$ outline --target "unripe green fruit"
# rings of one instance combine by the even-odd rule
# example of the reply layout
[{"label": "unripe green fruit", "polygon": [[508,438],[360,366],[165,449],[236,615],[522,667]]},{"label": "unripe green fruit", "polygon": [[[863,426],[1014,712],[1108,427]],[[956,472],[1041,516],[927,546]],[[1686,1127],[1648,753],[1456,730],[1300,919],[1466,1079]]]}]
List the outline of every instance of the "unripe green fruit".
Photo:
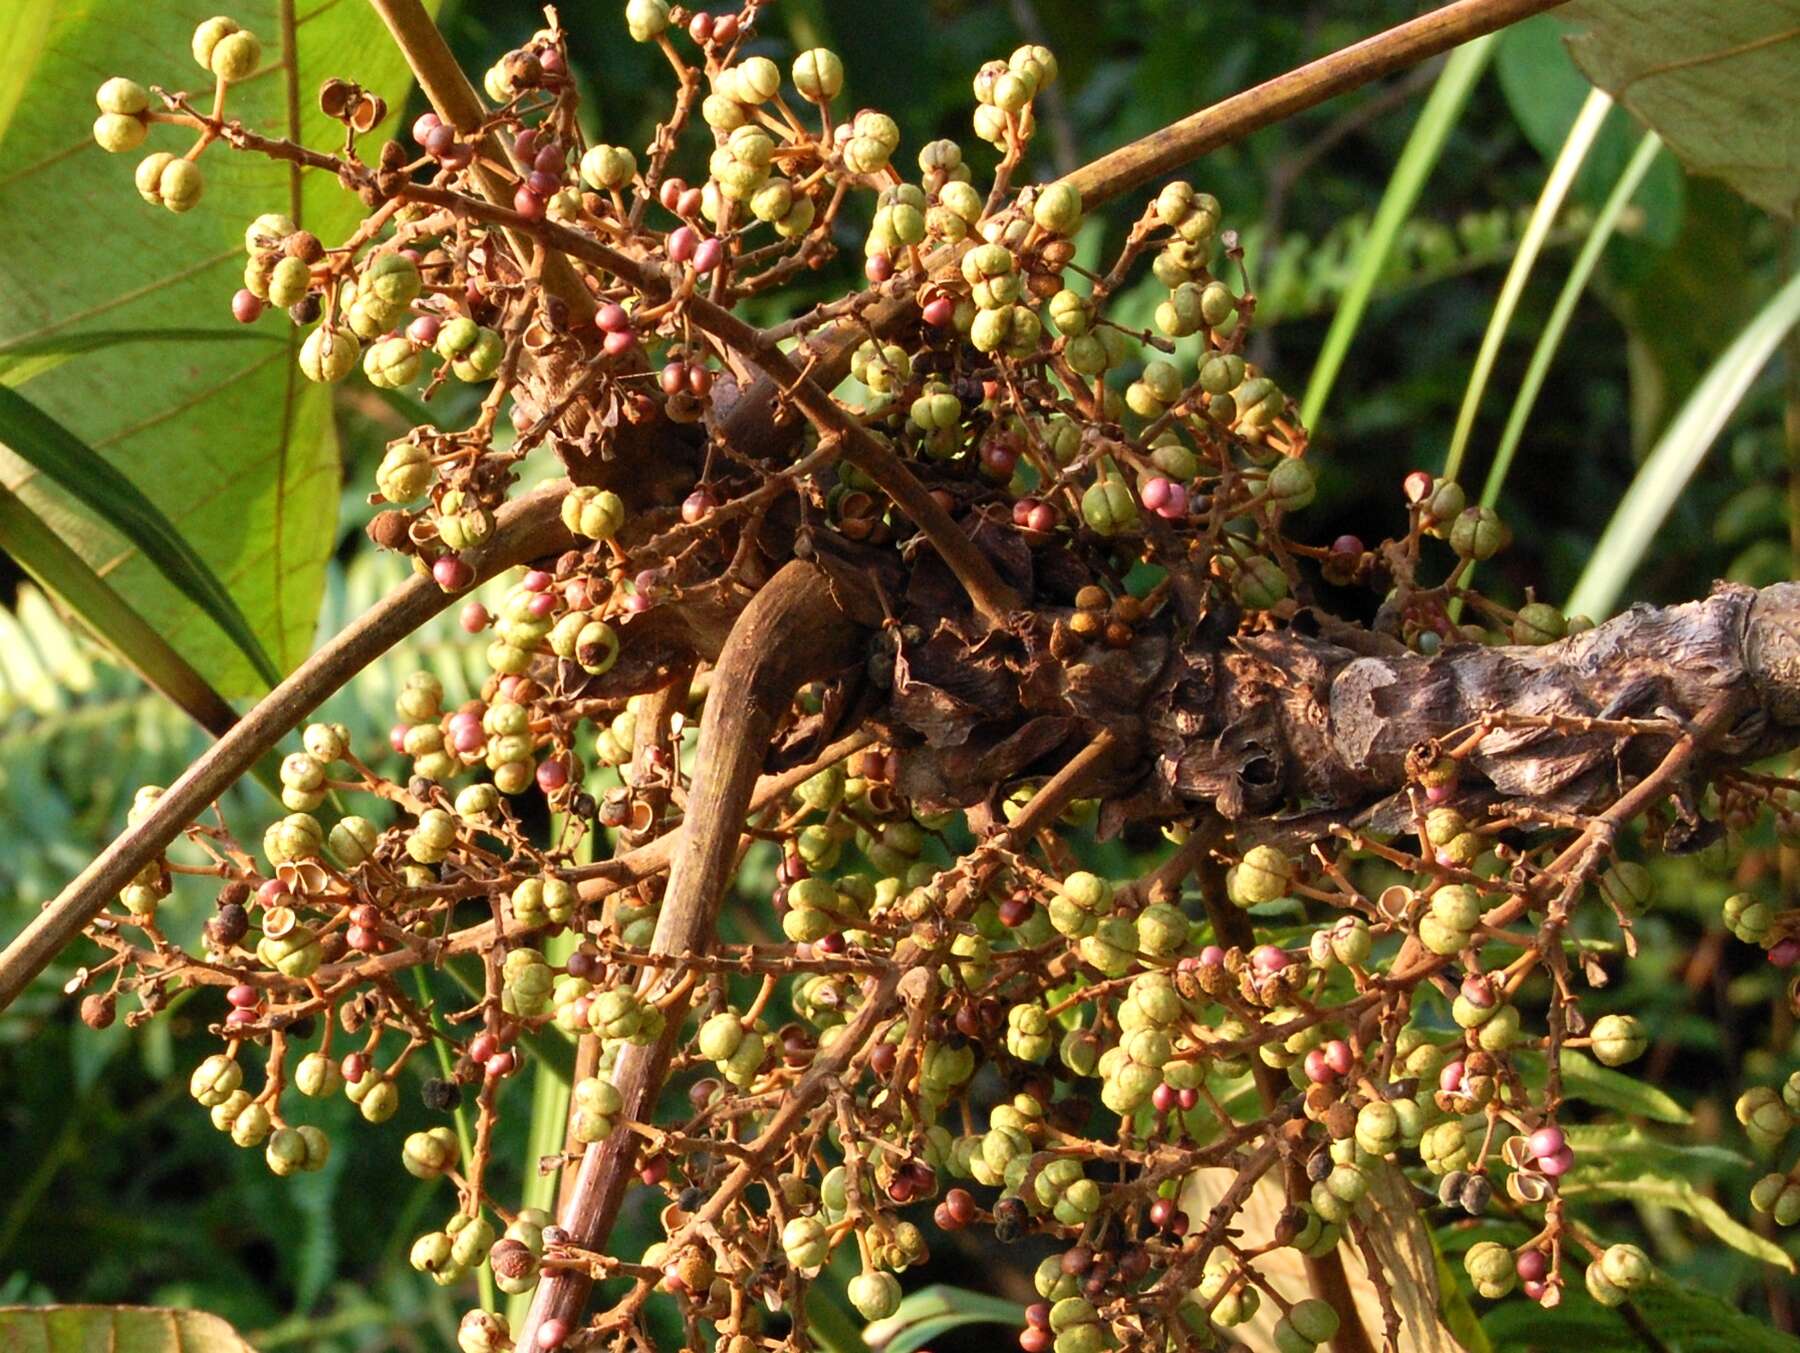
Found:
[{"label": "unripe green fruit", "polygon": [[1606,1066],[1615,1067],[1631,1062],[1643,1054],[1648,1045],[1648,1035],[1641,1021],[1631,1016],[1615,1014],[1608,1014],[1597,1020],[1591,1031],[1593,1056]]},{"label": "unripe green fruit", "polygon": [[744,1039],[745,1028],[738,1016],[728,1011],[711,1016],[701,1027],[696,1038],[697,1049],[702,1057],[714,1061],[726,1061],[734,1055]]},{"label": "unripe green fruit", "polygon": [[1449,544],[1459,556],[1480,561],[1487,560],[1504,548],[1507,541],[1507,532],[1499,517],[1490,507],[1473,507],[1467,509],[1456,517],[1450,531]]},{"label": "unripe green fruit", "polygon": [[235,1060],[220,1054],[213,1054],[201,1062],[190,1075],[189,1092],[202,1106],[209,1108],[221,1103],[242,1085],[243,1070]]},{"label": "unripe green fruit", "polygon": [[1478,1284],[1492,1285],[1509,1284],[1516,1275],[1515,1261],[1507,1247],[1497,1242],[1483,1241],[1470,1247],[1465,1256],[1465,1268],[1472,1280]]},{"label": "unripe green fruit", "polygon": [[1275,560],[1262,555],[1253,555],[1242,561],[1233,579],[1233,594],[1242,605],[1250,609],[1263,610],[1276,606],[1287,597],[1289,590],[1287,574]]},{"label": "unripe green fruit", "polygon": [[427,490],[436,477],[436,472],[424,447],[414,442],[399,442],[390,447],[377,468],[375,479],[377,490],[387,502],[404,503],[417,498]]},{"label": "unripe green fruit", "polygon": [[200,23],[195,29],[191,39],[191,52],[196,63],[204,70],[211,71],[214,50],[223,39],[240,31],[240,25],[233,19],[227,16],[215,16]]},{"label": "unripe green fruit", "polygon": [[1284,511],[1296,511],[1312,503],[1316,493],[1316,483],[1311,469],[1303,460],[1285,456],[1270,471],[1266,487],[1270,504]]},{"label": "unripe green fruit", "polygon": [[1643,865],[1633,861],[1621,860],[1614,863],[1600,878],[1598,885],[1601,898],[1627,916],[1634,916],[1642,912],[1654,897],[1654,880],[1649,870]]},{"label": "unripe green fruit", "polygon": [[1418,936],[1421,943],[1433,954],[1446,957],[1455,955],[1467,947],[1471,938],[1469,932],[1446,925],[1435,912],[1429,912],[1418,921]]},{"label": "unripe green fruit", "polygon": [[803,97],[818,102],[829,101],[841,91],[844,78],[844,69],[841,59],[827,48],[813,48],[800,53],[792,62],[791,73],[794,84]]},{"label": "unripe green fruit", "polygon": [[204,186],[201,172],[195,163],[159,151],[141,161],[134,176],[138,192],[145,201],[178,213],[191,209],[200,199]]},{"label": "unripe green fruit", "polygon": [[1647,1254],[1634,1244],[1614,1244],[1603,1251],[1598,1261],[1604,1275],[1611,1284],[1623,1291],[1628,1292],[1647,1283],[1655,1272]]},{"label": "unripe green fruit", "polygon": [[97,106],[102,113],[135,117],[149,109],[149,98],[147,90],[137,82],[124,77],[111,77],[96,90],[95,98]]},{"label": "unripe green fruit", "polygon": [[305,1054],[296,1066],[294,1076],[295,1087],[304,1095],[310,1098],[325,1098],[334,1094],[343,1087],[343,1077],[336,1063],[329,1058],[317,1052]]},{"label": "unripe green fruit", "polygon": [[628,0],[625,15],[628,31],[633,40],[642,43],[650,42],[666,31],[670,24],[669,6],[666,0]]},{"label": "unripe green fruit", "polygon": [[1544,645],[1561,639],[1567,631],[1567,623],[1560,609],[1546,603],[1534,602],[1520,608],[1511,627],[1511,637],[1515,643],[1530,645]]},{"label": "unripe green fruit", "polygon": [[343,330],[332,330],[321,324],[310,333],[302,344],[298,357],[299,369],[307,379],[319,383],[333,383],[342,379],[355,367],[360,351],[360,344],[352,334]]},{"label": "unripe green fruit", "polygon": [[579,171],[582,181],[595,190],[615,190],[623,188],[633,180],[637,171],[635,155],[625,147],[606,145],[594,145],[584,152],[579,164]]},{"label": "unripe green fruit", "polygon": [[891,1273],[865,1272],[850,1280],[845,1292],[850,1302],[864,1319],[872,1321],[886,1318],[892,1315],[899,1305],[901,1294],[899,1282]]},{"label": "unripe green fruit", "polygon": [[252,33],[241,29],[220,38],[213,46],[208,59],[209,70],[220,80],[228,83],[242,80],[253,74],[261,60],[261,45]]},{"label": "unripe green fruit", "polygon": [[427,1180],[438,1178],[455,1165],[458,1154],[458,1143],[455,1133],[448,1127],[439,1126],[428,1130],[411,1134],[404,1143],[402,1156],[404,1168],[416,1178]]},{"label": "unripe green fruit", "polygon": [[1279,848],[1272,845],[1259,845],[1251,848],[1229,874],[1227,891],[1231,900],[1240,907],[1249,907],[1270,902],[1285,894],[1293,879],[1293,863]]},{"label": "unripe green fruit", "polygon": [[397,389],[410,384],[417,379],[420,369],[420,357],[414,345],[406,337],[396,336],[380,340],[370,345],[363,357],[364,374],[372,385],[385,389]]},{"label": "unripe green fruit", "polygon": [[475,321],[465,316],[456,316],[441,326],[434,344],[434,351],[446,361],[451,361],[468,352],[479,339],[482,329]]},{"label": "unripe green fruit", "polygon": [[390,1120],[398,1108],[398,1092],[392,1081],[383,1077],[376,1080],[363,1095],[358,1104],[359,1113],[368,1122],[378,1124]]},{"label": "unripe green fruit", "polygon": [[1080,192],[1073,184],[1065,181],[1059,181],[1042,188],[1033,207],[1033,220],[1040,229],[1059,235],[1071,234],[1079,225],[1082,217],[1083,205]]},{"label": "unripe green fruit", "polygon": [[829,1253],[827,1230],[823,1222],[817,1217],[804,1215],[792,1218],[784,1225],[781,1238],[784,1254],[790,1266],[802,1270],[817,1268],[824,1263]]},{"label": "unripe green fruit", "polygon": [[93,122],[93,136],[96,143],[104,150],[110,153],[124,153],[135,149],[143,143],[147,136],[147,123],[137,116],[103,111]]},{"label": "unripe green fruit", "polygon": [[266,1107],[260,1103],[252,1102],[236,1115],[230,1127],[229,1134],[234,1144],[242,1148],[251,1149],[261,1145],[268,1137],[273,1127],[270,1115]]},{"label": "unripe green fruit", "polygon": [[380,833],[373,823],[363,817],[352,815],[342,819],[331,829],[327,844],[332,855],[342,866],[351,867],[365,862],[373,856]]},{"label": "unripe green fruit", "polygon": [[1109,537],[1138,524],[1138,510],[1136,501],[1126,483],[1117,479],[1104,479],[1093,484],[1084,492],[1081,502],[1083,518],[1087,525],[1099,535]]},{"label": "unripe green fruit", "polygon": [[450,361],[451,372],[459,379],[469,383],[488,380],[497,374],[505,355],[505,342],[497,331],[480,327],[473,343],[459,356]]},{"label": "unripe green fruit", "polygon": [[577,486],[566,493],[561,506],[561,516],[565,525],[576,535],[602,541],[611,539],[623,524],[625,516],[625,505],[616,493],[588,486]]},{"label": "unripe green fruit", "polygon": [[1447,928],[1460,931],[1471,931],[1480,923],[1482,908],[1480,895],[1469,885],[1449,885],[1439,889],[1432,895],[1429,905],[1431,915]]},{"label": "unripe green fruit", "polygon": [[265,1147],[265,1161],[272,1173],[280,1177],[288,1177],[306,1168],[309,1154],[306,1140],[298,1128],[284,1127],[273,1132]]}]

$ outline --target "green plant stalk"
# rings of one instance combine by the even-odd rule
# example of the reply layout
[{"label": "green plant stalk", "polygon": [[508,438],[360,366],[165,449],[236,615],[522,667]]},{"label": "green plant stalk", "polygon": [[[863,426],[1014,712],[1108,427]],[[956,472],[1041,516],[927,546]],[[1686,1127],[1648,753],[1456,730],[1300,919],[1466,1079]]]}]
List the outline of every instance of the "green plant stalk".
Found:
[{"label": "green plant stalk", "polygon": [[1545,241],[1575,179],[1585,161],[1613,104],[1606,92],[1596,89],[1589,93],[1571,127],[1549,175],[1522,236],[1492,312],[1476,358],[1454,428],[1443,474],[1448,480],[1458,478],[1480,406],[1504,340]]},{"label": "green plant stalk", "polygon": [[[571,1086],[569,1077],[542,1057],[534,1059],[531,1110],[521,1170],[523,1182],[520,1208],[539,1208],[554,1214],[560,1171],[542,1173],[537,1166],[542,1157],[561,1154],[567,1141]],[[545,957],[553,967],[563,967],[576,946],[575,932],[565,930],[542,945]],[[520,1328],[529,1311],[531,1291],[508,1295],[505,1313],[511,1328]],[[542,1038],[561,1036],[553,1024],[545,1029]]]},{"label": "green plant stalk", "polygon": [[[473,1158],[473,1140],[466,1106],[460,1103],[452,1113],[458,1141],[460,1160],[466,1163]],[[484,1261],[476,1266],[482,1308],[491,1313],[498,1310],[497,1294],[491,1270]],[[436,1029],[436,1020],[429,1014],[432,998],[424,972],[416,967],[412,974],[422,1007]],[[442,1038],[434,1037],[431,1042],[445,1079],[454,1080],[454,1069],[448,1048]]]},{"label": "green plant stalk", "polygon": [[1577,257],[1539,337],[1516,396],[1482,492],[1480,504],[1491,507],[1496,504],[1537,399],[1577,305],[1624,212],[1663,146],[1656,134],[1646,132],[1607,199]]},{"label": "green plant stalk", "polygon": [[1453,51],[1437,79],[1391,177],[1360,252],[1353,277],[1330,328],[1302,400],[1301,422],[1310,429],[1315,428],[1402,227],[1409,217],[1475,85],[1494,54],[1492,35],[1480,37]]},{"label": "green plant stalk", "polygon": [[1655,446],[1608,523],[1568,603],[1567,610],[1601,619],[1609,615],[1660,527],[1716,437],[1778,345],[1800,319],[1800,274],[1795,274],[1757,314],[1707,372]]}]

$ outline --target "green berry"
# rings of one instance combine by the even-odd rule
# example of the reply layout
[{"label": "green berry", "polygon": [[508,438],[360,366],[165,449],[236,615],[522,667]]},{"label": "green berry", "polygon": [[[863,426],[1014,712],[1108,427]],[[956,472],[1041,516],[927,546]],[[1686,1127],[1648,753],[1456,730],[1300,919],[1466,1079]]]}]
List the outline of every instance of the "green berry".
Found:
[{"label": "green berry", "polygon": [[194,31],[191,41],[191,52],[196,63],[204,70],[211,71],[214,51],[223,39],[241,31],[240,25],[233,19],[227,16],[215,16],[200,23]]},{"label": "green berry", "polygon": [[669,28],[670,20],[668,0],[628,0],[625,11],[625,15],[628,31],[633,40],[642,43],[652,42]]},{"label": "green berry", "polygon": [[298,361],[301,372],[307,379],[319,383],[334,383],[345,378],[355,366],[360,352],[360,344],[354,335],[344,330],[332,330],[321,324],[311,332],[301,346]]},{"label": "green berry", "polygon": [[135,149],[143,143],[147,136],[148,130],[147,123],[137,116],[103,111],[96,119],[93,125],[94,140],[104,150],[110,153],[124,153]]},{"label": "green berry", "polygon": [[1631,1062],[1643,1054],[1648,1045],[1648,1035],[1641,1021],[1629,1015],[1609,1014],[1597,1020],[1591,1031],[1593,1056],[1606,1066],[1615,1067]]},{"label": "green berry", "polygon": [[206,64],[218,80],[229,83],[243,80],[255,72],[261,60],[262,51],[259,41],[249,31],[240,29],[222,36],[212,47]]}]

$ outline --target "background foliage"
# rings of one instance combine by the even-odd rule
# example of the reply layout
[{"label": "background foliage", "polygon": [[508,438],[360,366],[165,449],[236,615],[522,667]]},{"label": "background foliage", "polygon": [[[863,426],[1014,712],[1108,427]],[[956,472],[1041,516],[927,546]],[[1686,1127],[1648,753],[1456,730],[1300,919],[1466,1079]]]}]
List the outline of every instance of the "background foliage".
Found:
[{"label": "background foliage", "polygon": [[[89,90],[118,67],[175,78],[187,69],[186,33],[211,5],[27,4],[0,18],[0,329],[0,385],[14,386],[122,471],[183,531],[281,668],[360,611],[399,575],[361,546],[364,482],[398,416],[369,395],[296,390],[290,353],[227,327],[237,234],[251,214],[288,204],[285,174],[246,162],[214,175],[205,209],[173,220],[135,202],[124,170],[85,142]],[[404,1262],[426,1195],[361,1133],[319,1174],[276,1182],[259,1158],[226,1146],[182,1093],[200,1027],[180,1010],[137,1031],[81,1029],[51,975],[0,1020],[0,1138],[12,1167],[0,1189],[0,1302],[95,1301],[199,1307],[228,1317],[259,1349],[445,1348],[464,1297],[421,1281]],[[1416,199],[1402,214],[1319,420],[1321,493],[1305,524],[1320,543],[1345,530],[1376,539],[1400,524],[1403,473],[1442,467],[1475,356],[1529,213],[1590,89],[1561,44],[1561,20],[1543,17],[1499,37],[1472,64],[1468,102],[1446,111]],[[1518,540],[1484,580],[1497,599],[1567,598],[1636,471],[1708,369],[1790,274],[1792,228],[1659,152],[1573,311],[1498,501]],[[1033,169],[1044,178],[1258,80],[1412,15],[1412,3],[1266,5],[1252,0],[781,1],[771,26],[796,46],[830,44],[845,55],[852,102],[893,112],[909,145],[965,133],[971,73],[1024,38],[1051,44],[1065,71]],[[1639,925],[1644,949],[1607,998],[1648,1020],[1657,1037],[1645,1073],[1666,1095],[1600,1086],[1644,1131],[1607,1149],[1640,1152],[1642,1187],[1595,1186],[1615,1230],[1636,1232],[1672,1274],[1791,1332],[1796,1318],[1782,1275],[1748,1256],[1765,1238],[1719,1232],[1717,1204],[1737,1218],[1755,1168],[1729,1108],[1740,1083],[1767,1083],[1800,1065],[1775,973],[1719,927],[1718,903],[1737,886],[1793,893],[1797,859],[1763,839],[1727,868],[1659,863],[1661,906]],[[10,933],[117,829],[134,786],[169,781],[207,740],[184,716],[109,660],[12,569],[0,622],[0,932]],[[1319,108],[1212,157],[1192,172],[1242,232],[1259,304],[1258,361],[1295,389],[1316,365],[1439,66]],[[1672,510],[1626,595],[1663,602],[1699,595],[1718,576],[1759,583],[1792,576],[1797,530],[1783,413],[1800,407],[1793,351],[1761,374]],[[1619,109],[1608,114],[1532,269],[1474,422],[1463,479],[1485,478],[1512,399],[1578,248],[1637,146],[1641,128]],[[43,514],[226,695],[258,689],[252,660],[114,533],[39,481],[16,447],[0,453],[0,480]],[[361,5],[260,0],[235,11],[261,33],[295,24],[303,134],[321,138],[309,91],[330,73],[397,95],[401,70]],[[655,52],[626,43],[615,3],[565,5],[596,131],[627,145],[648,141],[665,73]],[[467,657],[441,623],[362,677],[328,709],[366,741],[383,737],[398,675],[422,662],[464,689]],[[1643,1347],[1638,1334],[1576,1293],[1555,1320],[1515,1302],[1482,1319],[1496,1346]],[[928,1276],[1020,1300],[1037,1251],[946,1237]],[[443,16],[456,51],[476,71],[541,21],[529,0],[483,0]],[[1677,1346],[1699,1348],[1727,1316],[1675,1295],[1656,1321]],[[305,222],[325,236],[344,233],[355,207],[323,182],[305,188]],[[275,77],[246,114],[283,127],[291,105]],[[856,1347],[842,1312],[814,1311],[821,1347]],[[860,251],[848,233],[845,266],[804,282],[822,296],[847,286]],[[933,1338],[942,1350],[993,1346],[995,1327],[974,1325]],[[124,329],[138,337],[69,359],[73,336]],[[177,892],[176,930],[197,928],[206,899]],[[1482,1222],[1440,1236],[1451,1256],[1490,1233]],[[767,888],[747,879],[738,915],[752,928]],[[427,1122],[415,1098],[383,1140]],[[642,1243],[648,1217],[628,1216],[623,1251]],[[1130,844],[1100,857],[1119,874],[1134,868]],[[503,1158],[526,1161],[521,1115]]]}]

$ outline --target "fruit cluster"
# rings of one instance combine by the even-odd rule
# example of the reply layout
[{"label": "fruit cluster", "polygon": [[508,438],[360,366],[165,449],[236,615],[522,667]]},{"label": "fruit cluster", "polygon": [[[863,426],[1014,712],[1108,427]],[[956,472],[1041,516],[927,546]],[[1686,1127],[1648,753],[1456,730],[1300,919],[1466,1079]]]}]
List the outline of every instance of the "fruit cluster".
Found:
[{"label": "fruit cluster", "polygon": [[[1220,1347],[1271,1302],[1279,1349],[1330,1342],[1345,1312],[1265,1276],[1262,1256],[1289,1247],[1322,1264],[1369,1243],[1371,1189],[1401,1169],[1433,1175],[1446,1208],[1529,1219],[1527,1242],[1468,1250],[1476,1291],[1557,1303],[1570,1249],[1588,1252],[1587,1291],[1611,1304],[1652,1279],[1641,1250],[1598,1242],[1566,1209],[1562,1184],[1585,1168],[1554,1067],[1582,1054],[1618,1067],[1646,1050],[1637,1019],[1584,1013],[1562,937],[1578,905],[1630,922],[1652,902],[1647,870],[1460,792],[1471,756],[1503,718],[1409,757],[1406,831],[1341,830],[1300,850],[1197,815],[1162,822],[1174,854],[1145,879],[1110,881],[1078,861],[1096,806],[1058,772],[1013,775],[968,813],[915,805],[886,725],[823,743],[858,690],[897,690],[908,625],[872,642],[865,674],[805,686],[776,725],[803,774],[766,779],[730,843],[776,856],[772,902],[785,943],[711,943],[672,961],[662,949],[671,840],[719,772],[694,756],[697,702],[738,699],[658,648],[691,607],[740,608],[781,560],[832,550],[883,577],[932,555],[977,595],[992,564],[969,541],[994,532],[1042,574],[1048,653],[1077,675],[1200,620],[1253,634],[1294,622],[1325,583],[1386,593],[1384,642],[1427,656],[1489,644],[1550,645],[1589,626],[1538,601],[1510,611],[1466,587],[1468,569],[1506,545],[1505,524],[1443,478],[1409,476],[1400,538],[1309,547],[1286,530],[1317,492],[1305,434],[1283,389],[1246,356],[1257,299],[1220,201],[1182,181],[1156,192],[1104,273],[1076,262],[1091,203],[1074,181],[1012,187],[1057,61],[1033,45],[979,69],[973,131],[1000,152],[986,193],[957,143],[927,143],[910,178],[891,116],[836,108],[845,72],[823,48],[775,62],[754,2],[728,15],[628,0],[625,28],[665,53],[679,80],[671,112],[646,152],[582,139],[562,29],[553,22],[485,73],[492,111],[460,124],[428,112],[368,161],[267,138],[224,118],[227,89],[259,65],[257,40],[226,18],[200,26],[193,54],[216,81],[214,110],[116,78],[99,89],[98,142],[130,151],[161,123],[199,133],[188,155],[151,154],[135,177],[145,199],[180,212],[200,199],[199,154],[216,143],[335,174],[370,206],[354,235],[330,246],[280,213],[251,220],[235,318],[302,325],[301,373],[433,395],[447,379],[487,386],[471,427],[419,426],[391,444],[375,475],[373,536],[453,594],[477,584],[521,461],[542,446],[571,473],[555,503],[566,543],[460,613],[492,671],[476,699],[454,707],[427,673],[403,684],[389,749],[352,748],[343,728],[314,723],[280,767],[285,812],[249,850],[209,823],[190,827],[205,863],[153,862],[92,934],[112,951],[83,1015],[107,1023],[122,990],[157,1008],[180,986],[221,985],[223,1045],[189,1084],[218,1127],[283,1175],[320,1167],[330,1146],[293,1100],[345,1093],[374,1125],[393,1117],[412,1057],[437,1044],[452,1071],[424,1082],[428,1109],[476,1114],[468,1145],[444,1124],[405,1137],[404,1169],[456,1186],[456,1213],[412,1245],[413,1266],[448,1285],[484,1263],[505,1292],[540,1292],[528,1337],[541,1350],[578,1340],[578,1326],[546,1295],[579,1277],[637,1280],[597,1328],[632,1329],[652,1294],[667,1295],[727,1353],[769,1347],[766,1322],[842,1250],[860,1266],[847,1298],[870,1321],[891,1317],[935,1227],[1055,1238],[1019,1341],[1026,1351]],[[584,1050],[570,1096],[569,1157],[621,1159],[666,1200],[666,1240],[633,1257],[494,1196],[484,1182],[494,1122],[542,1040],[573,1038]],[[861,205],[868,289],[757,332],[732,308],[826,262]],[[199,954],[170,941],[158,912],[178,881],[199,874],[219,889]],[[1727,923],[1783,963],[1800,956],[1797,918],[1745,894],[1726,904]],[[1164,297],[1148,332],[1122,328],[1108,306],[1144,255]],[[464,1009],[405,992],[397,973],[471,966],[479,996]],[[1793,1088],[1745,1095],[1738,1117],[1772,1145],[1800,1113]],[[683,1084],[690,1112],[670,1127],[631,1085],[648,1057]],[[473,1310],[459,1331],[465,1353],[508,1348],[528,1334]],[[1286,1204],[1272,1237],[1230,1229],[1260,1180]],[[1800,1216],[1800,1182],[1770,1174],[1751,1197],[1785,1224]],[[1740,822],[1793,788],[1743,779],[1722,790]],[[366,132],[380,101],[333,81],[321,97]],[[672,172],[693,114],[708,148],[703,179]],[[1225,1208],[1204,1201],[1202,1175],[1233,1171]],[[537,798],[559,815],[549,840],[532,838]]]}]

